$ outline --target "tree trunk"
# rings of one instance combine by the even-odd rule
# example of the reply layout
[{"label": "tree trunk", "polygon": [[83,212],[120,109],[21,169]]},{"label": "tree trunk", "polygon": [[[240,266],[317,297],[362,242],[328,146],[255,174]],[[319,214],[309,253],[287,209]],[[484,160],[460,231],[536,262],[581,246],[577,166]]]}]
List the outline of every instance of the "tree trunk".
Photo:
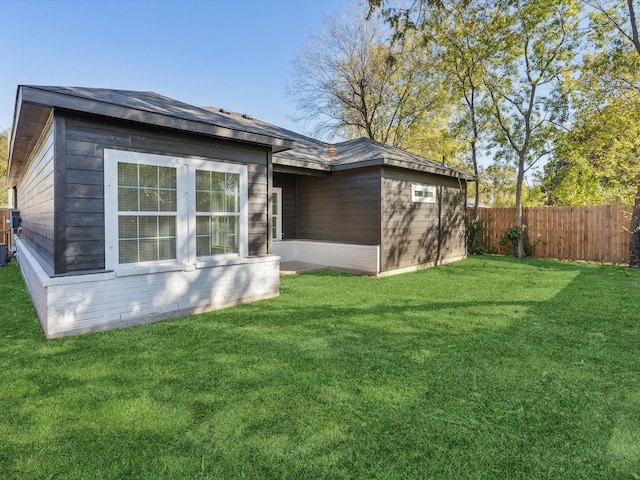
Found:
[{"label": "tree trunk", "polygon": [[640,267],[640,181],[639,183],[638,190],[636,194],[634,208],[630,225],[630,238],[629,261],[629,265],[632,267]]},{"label": "tree trunk", "polygon": [[524,167],[525,161],[524,154],[522,151],[519,155],[519,164],[516,188],[516,212],[515,225],[519,235],[516,251],[517,258],[525,258],[524,244],[523,240],[524,232],[522,228],[522,189],[524,178]]},{"label": "tree trunk", "polygon": [[474,208],[474,221],[478,222],[479,218],[479,210],[480,196],[479,189],[480,183],[477,156],[477,150],[476,143],[475,139],[471,142],[472,152],[472,159],[475,179],[474,180],[475,189]]}]

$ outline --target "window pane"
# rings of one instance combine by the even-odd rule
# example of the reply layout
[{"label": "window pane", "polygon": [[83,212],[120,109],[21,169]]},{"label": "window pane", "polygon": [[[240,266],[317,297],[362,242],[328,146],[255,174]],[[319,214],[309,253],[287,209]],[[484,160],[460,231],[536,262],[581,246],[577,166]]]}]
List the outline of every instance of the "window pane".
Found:
[{"label": "window pane", "polygon": [[118,163],[118,186],[138,186],[138,165],[134,164],[124,163]]},{"label": "window pane", "polygon": [[239,218],[236,216],[223,216],[218,215],[208,217],[198,216],[196,220],[196,234],[197,256],[206,256],[220,254],[226,254],[239,253]]},{"label": "window pane", "polygon": [[140,192],[140,211],[158,211],[159,207],[159,197],[158,190],[152,189],[142,189]]},{"label": "window pane", "polygon": [[133,216],[121,216],[118,218],[119,226],[119,238],[122,239],[132,238],[134,239],[138,237],[138,226],[137,217]]},{"label": "window pane", "polygon": [[221,172],[213,172],[211,173],[212,179],[212,183],[211,190],[213,191],[220,192],[224,191],[225,179],[225,173]]},{"label": "window pane", "polygon": [[225,245],[228,253],[238,253],[239,249],[238,248],[238,217],[226,217],[227,223],[226,240]]},{"label": "window pane", "polygon": [[138,241],[134,239],[135,240],[119,240],[119,263],[123,264],[130,263],[134,263],[138,261]]},{"label": "window pane", "polygon": [[172,259],[176,259],[176,216],[120,216],[118,220],[119,236],[119,263],[130,263]]},{"label": "window pane", "polygon": [[211,211],[210,208],[210,201],[211,195],[209,191],[203,192],[198,191],[196,194],[196,212],[207,212]]},{"label": "window pane", "polygon": [[159,211],[166,211],[173,212],[177,211],[176,194],[176,190],[159,190]]},{"label": "window pane", "polygon": [[176,258],[176,242],[175,238],[163,238],[158,240],[158,260],[167,260]]},{"label": "window pane", "polygon": [[208,235],[204,237],[197,237],[196,242],[196,255],[201,257],[202,256],[211,256],[210,247],[210,238]]},{"label": "window pane", "polygon": [[150,165],[140,165],[139,168],[140,182],[140,186],[147,187],[158,187],[158,171],[159,167]]},{"label": "window pane", "polygon": [[170,217],[162,216],[158,218],[158,237],[174,237],[175,239],[176,234],[175,217]]},{"label": "window pane", "polygon": [[158,243],[158,239],[141,239],[139,242],[139,261],[141,262],[158,260],[157,247]]},{"label": "window pane", "polygon": [[159,167],[159,180],[158,184],[160,188],[176,189],[177,182],[176,181],[176,169],[169,167]]},{"label": "window pane", "polygon": [[239,175],[235,174],[220,172],[209,172],[196,170],[196,212],[227,213],[239,213],[240,207],[239,184]]},{"label": "window pane", "polygon": [[203,216],[196,216],[196,235],[210,235],[210,218]]},{"label": "window pane", "polygon": [[197,170],[196,173],[196,190],[203,190],[210,191],[210,186],[211,172],[207,171],[203,171]]},{"label": "window pane", "polygon": [[170,167],[160,167],[149,165],[141,165],[122,163],[118,163],[118,211],[152,211],[177,212],[177,169]]},{"label": "window pane", "polygon": [[138,211],[138,189],[134,187],[118,187],[118,211]]},{"label": "window pane", "polygon": [[226,211],[225,206],[225,196],[223,192],[214,192],[213,195],[213,199],[212,206],[210,211],[213,212],[224,212]]},{"label": "window pane", "polygon": [[140,216],[139,219],[139,238],[152,238],[158,236],[158,217],[146,216]]}]

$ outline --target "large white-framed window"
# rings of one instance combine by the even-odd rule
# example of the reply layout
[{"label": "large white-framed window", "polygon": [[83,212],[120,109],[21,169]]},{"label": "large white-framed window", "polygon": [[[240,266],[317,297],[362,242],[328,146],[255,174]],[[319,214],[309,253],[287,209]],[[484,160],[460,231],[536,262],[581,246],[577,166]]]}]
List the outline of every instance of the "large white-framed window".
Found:
[{"label": "large white-framed window", "polygon": [[272,232],[272,240],[282,240],[282,187],[273,187],[272,194],[272,222],[271,226]]},{"label": "large white-framed window", "polygon": [[247,180],[247,166],[207,160],[105,149],[105,194],[106,268],[122,273],[137,273],[195,267],[204,264],[215,263],[223,259],[246,256],[248,249]]},{"label": "large white-framed window", "polygon": [[436,186],[434,185],[412,184],[411,188],[412,202],[427,203],[436,203]]}]

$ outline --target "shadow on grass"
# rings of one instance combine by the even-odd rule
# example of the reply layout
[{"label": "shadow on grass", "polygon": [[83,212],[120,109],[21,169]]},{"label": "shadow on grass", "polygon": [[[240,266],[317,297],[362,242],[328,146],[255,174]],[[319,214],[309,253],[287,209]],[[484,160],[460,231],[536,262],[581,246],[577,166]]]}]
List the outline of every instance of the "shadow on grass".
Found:
[{"label": "shadow on grass", "polygon": [[0,409],[5,413],[0,426],[0,469],[10,478],[364,478],[631,478],[640,473],[638,446],[639,329],[635,310],[640,274],[616,267],[484,257],[407,275],[377,279],[326,271],[284,278],[280,298],[163,323],[71,338],[44,340],[32,309],[25,307],[25,294],[18,275],[0,285],[11,318],[0,323]]}]

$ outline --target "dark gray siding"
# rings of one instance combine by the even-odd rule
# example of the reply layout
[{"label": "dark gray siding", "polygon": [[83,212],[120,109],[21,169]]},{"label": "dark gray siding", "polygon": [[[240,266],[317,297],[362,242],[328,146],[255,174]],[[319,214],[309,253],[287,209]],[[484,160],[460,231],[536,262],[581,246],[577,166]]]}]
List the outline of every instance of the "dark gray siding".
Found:
[{"label": "dark gray siding", "polygon": [[297,176],[290,174],[276,173],[273,174],[273,183],[274,187],[282,187],[282,235],[283,239],[298,239],[297,224],[298,215],[297,204]]},{"label": "dark gray siding", "polygon": [[[384,167],[383,171],[382,186],[383,195],[382,208],[383,214],[381,252],[381,266],[383,271],[438,262],[466,255],[466,207],[466,181],[424,173]],[[411,199],[411,186],[413,184],[437,185],[437,203],[414,203]]]},{"label": "dark gray siding", "polygon": [[199,157],[244,164],[248,166],[249,220],[249,255],[255,256],[268,254],[268,213],[267,206],[269,178],[268,164],[269,154],[267,148],[213,139],[197,135],[192,135],[156,128],[139,126],[129,122],[107,122],[90,117],[70,115],[65,117],[66,142],[65,147],[65,197],[57,200],[56,208],[65,212],[63,218],[65,236],[56,247],[63,251],[65,270],[55,273],[103,269],[105,249],[104,236],[104,148],[138,151],[155,154]]},{"label": "dark gray siding", "polygon": [[353,170],[334,173],[329,177],[298,177],[298,238],[305,239],[370,244],[380,244],[380,168],[375,168]]},{"label": "dark gray siding", "polygon": [[52,123],[47,123],[31,155],[24,172],[17,184],[18,201],[17,208],[21,212],[22,222],[22,228],[21,237],[36,253],[41,259],[41,266],[49,275],[54,273],[54,243],[55,231],[54,208],[54,173],[55,167],[54,156],[55,144],[54,139],[55,135]]}]

